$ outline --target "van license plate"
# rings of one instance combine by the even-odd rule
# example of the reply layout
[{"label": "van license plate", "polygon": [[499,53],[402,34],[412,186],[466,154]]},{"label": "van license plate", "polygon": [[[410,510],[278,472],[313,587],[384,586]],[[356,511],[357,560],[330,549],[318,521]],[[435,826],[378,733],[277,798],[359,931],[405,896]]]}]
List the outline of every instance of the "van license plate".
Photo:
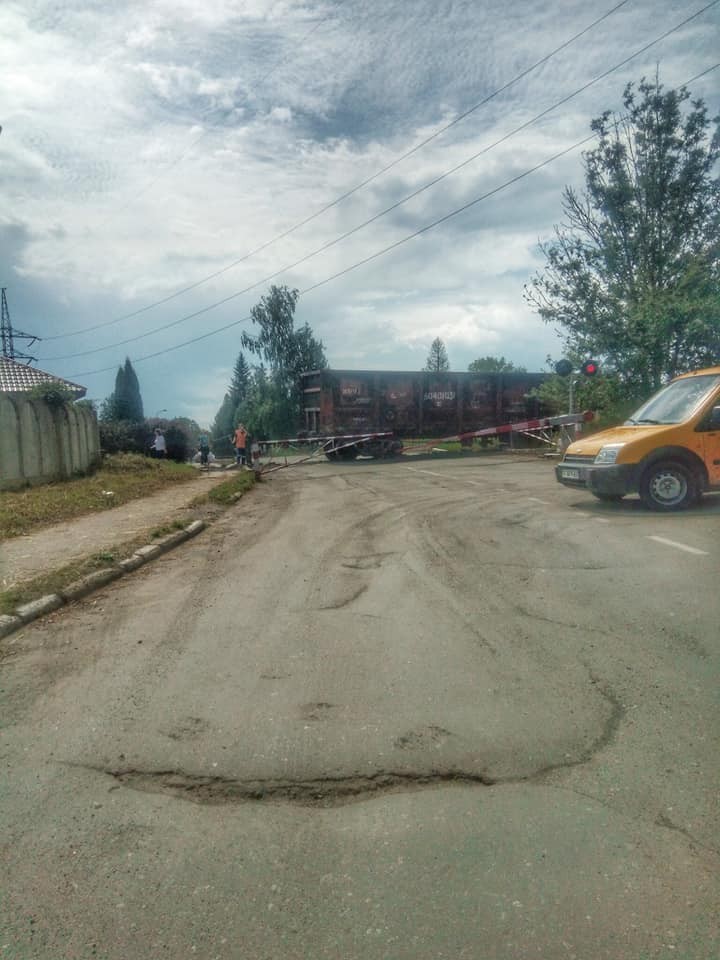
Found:
[{"label": "van license plate", "polygon": [[561,471],[563,478],[568,479],[575,480],[579,479],[579,469],[570,469],[566,468]]}]

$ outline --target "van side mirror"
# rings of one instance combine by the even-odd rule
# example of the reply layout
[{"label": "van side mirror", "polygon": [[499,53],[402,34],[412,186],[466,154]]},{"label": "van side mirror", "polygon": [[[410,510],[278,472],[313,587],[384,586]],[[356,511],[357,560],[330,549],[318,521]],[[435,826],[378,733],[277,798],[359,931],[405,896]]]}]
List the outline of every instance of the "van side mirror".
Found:
[{"label": "van side mirror", "polygon": [[713,430],[720,429],[720,405],[712,407],[710,418],[710,429]]}]

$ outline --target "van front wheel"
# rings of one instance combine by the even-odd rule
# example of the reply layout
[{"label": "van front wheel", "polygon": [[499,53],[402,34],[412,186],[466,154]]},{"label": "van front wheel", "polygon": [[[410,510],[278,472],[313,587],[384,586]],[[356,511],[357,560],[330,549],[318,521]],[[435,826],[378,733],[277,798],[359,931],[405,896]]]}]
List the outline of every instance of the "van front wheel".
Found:
[{"label": "van front wheel", "polygon": [[700,493],[696,477],[689,467],[678,461],[663,461],[651,465],[642,476],[639,493],[643,502],[649,509],[657,511],[668,511],[686,509],[698,500]]}]

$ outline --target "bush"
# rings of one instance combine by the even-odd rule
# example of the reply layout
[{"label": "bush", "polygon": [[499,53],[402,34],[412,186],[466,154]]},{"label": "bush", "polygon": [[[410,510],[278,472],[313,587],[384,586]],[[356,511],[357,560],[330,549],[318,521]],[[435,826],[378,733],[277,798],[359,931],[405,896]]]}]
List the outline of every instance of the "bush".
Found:
[{"label": "bush", "polygon": [[101,448],[103,453],[141,453],[149,455],[155,429],[159,427],[165,436],[168,459],[181,463],[188,461],[195,452],[198,432],[192,422],[183,418],[169,421],[153,418],[137,422],[125,420],[101,420],[99,424]]},{"label": "bush", "polygon": [[32,399],[43,401],[50,406],[58,407],[74,401],[78,393],[59,381],[48,381],[44,383],[37,384],[28,391],[27,395]]},{"label": "bush", "polygon": [[171,422],[163,430],[165,437],[167,449],[167,458],[171,459],[177,462],[185,462],[190,459],[194,451],[189,432],[181,426]]},{"label": "bush", "polygon": [[134,422],[125,420],[111,421],[99,421],[100,443],[102,452],[110,454],[127,452],[144,453],[148,452],[150,441],[146,424],[142,422]]}]

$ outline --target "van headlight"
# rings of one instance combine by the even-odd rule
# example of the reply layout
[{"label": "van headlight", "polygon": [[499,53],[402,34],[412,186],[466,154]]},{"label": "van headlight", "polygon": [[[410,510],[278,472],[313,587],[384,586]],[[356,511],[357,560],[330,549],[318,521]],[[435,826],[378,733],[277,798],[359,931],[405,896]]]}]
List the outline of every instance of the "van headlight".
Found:
[{"label": "van headlight", "polygon": [[620,451],[625,444],[623,443],[619,443],[617,444],[611,444],[603,446],[595,457],[594,464],[612,464],[616,462]]}]

